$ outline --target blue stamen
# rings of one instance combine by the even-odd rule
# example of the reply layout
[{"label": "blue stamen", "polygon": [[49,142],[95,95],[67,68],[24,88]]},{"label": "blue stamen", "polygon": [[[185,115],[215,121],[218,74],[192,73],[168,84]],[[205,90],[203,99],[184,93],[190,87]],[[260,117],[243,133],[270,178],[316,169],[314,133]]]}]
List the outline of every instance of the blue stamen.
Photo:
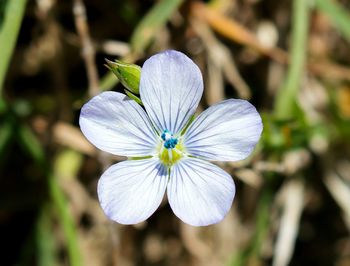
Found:
[{"label": "blue stamen", "polygon": [[168,130],[166,128],[161,135],[161,137],[164,142],[164,147],[167,149],[174,149],[178,142],[177,138],[174,138],[172,133]]}]

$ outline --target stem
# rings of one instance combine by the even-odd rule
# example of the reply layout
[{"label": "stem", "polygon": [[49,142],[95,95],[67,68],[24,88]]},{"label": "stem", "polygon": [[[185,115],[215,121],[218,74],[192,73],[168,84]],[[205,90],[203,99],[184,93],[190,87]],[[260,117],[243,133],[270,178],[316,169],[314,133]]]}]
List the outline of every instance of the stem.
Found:
[{"label": "stem", "polygon": [[66,238],[67,250],[68,250],[70,265],[74,266],[78,266],[83,265],[79,248],[78,242],[78,238],[76,230],[76,226],[70,213],[66,198],[57,181],[55,176],[51,174],[48,179],[49,188],[51,197],[56,208],[58,212],[61,225]]},{"label": "stem", "polygon": [[99,85],[99,80],[97,68],[95,61],[95,56],[96,52],[90,36],[88,23],[87,18],[86,9],[83,0],[74,0],[73,5],[73,11],[75,22],[76,27],[81,43],[82,49],[82,53],[86,68],[87,72],[87,75],[89,83],[89,96],[92,97],[96,95],[100,92]]},{"label": "stem", "polygon": [[74,221],[69,211],[69,207],[65,196],[57,181],[56,177],[52,172],[51,166],[47,163],[45,154],[43,149],[40,143],[36,137],[29,128],[23,126],[19,128],[18,133],[22,144],[28,152],[38,165],[42,168],[48,179],[48,183],[50,195],[52,200],[53,204],[57,211],[59,220],[63,230],[66,239],[68,255],[69,255],[69,265],[74,266],[78,266],[83,265],[77,239],[78,239],[76,228]]},{"label": "stem", "polygon": [[299,87],[300,87],[305,64],[307,41],[309,17],[309,1],[305,0],[294,0],[293,3],[292,37],[291,56],[290,66],[289,67],[284,85],[278,92],[275,105],[275,115],[281,119],[287,119],[293,116],[294,109],[296,104],[296,99]]},{"label": "stem", "polygon": [[0,27],[0,59],[1,57],[0,64],[0,97],[2,97],[2,92],[6,74],[10,60],[11,59],[16,42],[23,17],[27,0],[7,0],[5,11],[5,15],[3,23]]},{"label": "stem", "polygon": [[41,213],[38,219],[36,227],[36,232],[37,256],[37,266],[53,266],[57,265],[55,255],[55,241],[54,236],[52,233],[51,213],[48,206],[44,206],[46,207],[42,207]]},{"label": "stem", "polygon": [[262,192],[256,212],[256,218],[255,231],[250,243],[249,246],[239,252],[232,260],[229,265],[233,266],[248,265],[247,261],[252,257],[258,257],[261,247],[263,241],[266,235],[269,225],[270,213],[270,209],[272,201],[272,193],[271,189],[267,186]]}]

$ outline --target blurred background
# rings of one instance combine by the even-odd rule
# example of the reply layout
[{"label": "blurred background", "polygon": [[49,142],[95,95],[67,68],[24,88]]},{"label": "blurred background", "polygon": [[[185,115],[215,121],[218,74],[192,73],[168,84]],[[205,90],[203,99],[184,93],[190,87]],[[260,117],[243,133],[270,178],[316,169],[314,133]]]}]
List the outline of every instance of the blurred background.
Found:
[{"label": "blurred background", "polygon": [[[350,44],[350,2],[345,0],[214,0],[210,1],[154,0],[0,0],[0,241],[1,265],[85,265],[89,266],[120,265],[275,265],[350,265]],[[204,227],[191,227],[178,220],[165,201],[147,222],[132,226],[125,226],[109,221],[103,213],[97,200],[96,185],[101,173],[110,165],[125,158],[112,157],[95,149],[81,134],[78,124],[80,108],[88,99],[104,90],[124,91],[116,78],[104,65],[106,59],[117,59],[141,65],[150,55],[169,48],[183,51],[199,65],[205,81],[205,89],[199,111],[226,98],[244,98],[254,104],[262,115],[264,126],[263,136],[254,153],[246,161],[218,164],[233,176],[237,187],[236,197],[230,212],[220,224]]]}]

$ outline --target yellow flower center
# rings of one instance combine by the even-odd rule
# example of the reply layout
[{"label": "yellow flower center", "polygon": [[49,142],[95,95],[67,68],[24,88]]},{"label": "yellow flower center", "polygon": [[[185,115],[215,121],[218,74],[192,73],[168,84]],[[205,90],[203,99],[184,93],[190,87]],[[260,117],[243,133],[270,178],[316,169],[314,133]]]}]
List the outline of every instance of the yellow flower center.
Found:
[{"label": "yellow flower center", "polygon": [[170,148],[168,149],[164,147],[164,143],[162,142],[159,144],[158,149],[158,153],[160,161],[165,165],[169,167],[173,165],[177,162],[183,157],[185,152],[185,148],[182,142],[183,141],[179,141],[174,148]]}]

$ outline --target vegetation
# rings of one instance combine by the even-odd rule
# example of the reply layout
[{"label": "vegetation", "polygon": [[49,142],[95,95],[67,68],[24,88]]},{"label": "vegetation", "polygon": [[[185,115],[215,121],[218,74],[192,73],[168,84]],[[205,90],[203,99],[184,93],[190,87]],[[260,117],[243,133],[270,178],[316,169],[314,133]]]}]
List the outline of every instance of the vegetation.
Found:
[{"label": "vegetation", "polygon": [[[158,1],[76,0],[67,1],[1,0],[0,6],[0,222],[2,265],[89,265],[350,265],[350,259],[350,26],[350,6],[348,1],[338,0],[231,1],[227,0],[197,1],[165,0]],[[200,110],[227,98],[244,98],[252,102],[262,115],[264,126],[263,136],[253,155],[243,162],[219,164],[235,179],[237,191],[232,209],[223,222],[209,227],[192,227],[183,223],[173,215],[165,200],[158,211],[146,222],[133,226],[123,226],[109,221],[102,212],[96,196],[96,182],[105,168],[125,158],[111,156],[95,149],[81,134],[78,124],[79,110],[88,99],[104,90],[124,91],[138,100],[137,89],[124,87],[106,65],[106,58],[110,68],[115,64],[133,63],[141,66],[150,55],[169,48],[183,51],[199,65],[205,80],[205,91]]]}]

